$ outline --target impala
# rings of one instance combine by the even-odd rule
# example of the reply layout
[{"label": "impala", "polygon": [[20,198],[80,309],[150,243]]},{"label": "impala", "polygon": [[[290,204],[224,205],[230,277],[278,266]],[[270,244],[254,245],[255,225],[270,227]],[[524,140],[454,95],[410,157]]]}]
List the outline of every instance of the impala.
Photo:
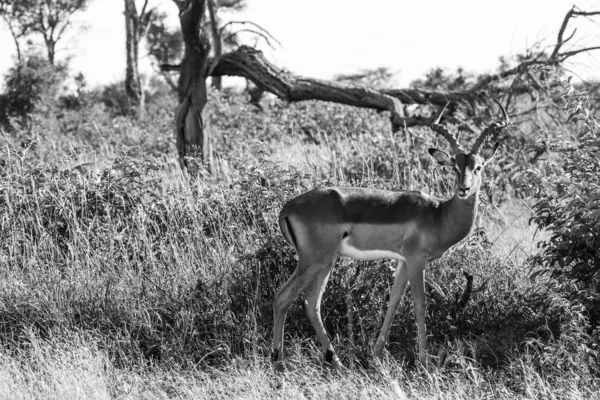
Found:
[{"label": "impala", "polygon": [[279,216],[279,224],[284,237],[296,250],[298,257],[297,269],[276,294],[273,302],[274,316],[273,361],[276,370],[283,370],[283,340],[285,316],[297,295],[306,288],[304,303],[308,317],[315,330],[325,355],[325,361],[335,366],[341,365],[321,320],[320,309],[321,299],[329,276],[338,256],[346,256],[361,260],[373,260],[386,258],[399,260],[385,318],[374,349],[375,358],[381,358],[395,312],[408,282],[411,287],[416,323],[419,361],[425,362],[427,347],[425,316],[424,271],[427,263],[442,256],[445,251],[468,235],[472,228],[476,217],[483,168],[496,152],[498,144],[485,155],[480,152],[486,138],[497,133],[508,125],[508,115],[500,103],[494,99],[500,107],[503,117],[483,130],[475,142],[470,152],[464,151],[456,136],[439,123],[445,107],[430,127],[449,142],[454,157],[441,150],[430,148],[429,153],[439,165],[453,168],[457,179],[455,194],[450,200],[442,200],[418,191],[393,191],[367,188],[339,187],[318,188],[303,194],[286,203]]}]

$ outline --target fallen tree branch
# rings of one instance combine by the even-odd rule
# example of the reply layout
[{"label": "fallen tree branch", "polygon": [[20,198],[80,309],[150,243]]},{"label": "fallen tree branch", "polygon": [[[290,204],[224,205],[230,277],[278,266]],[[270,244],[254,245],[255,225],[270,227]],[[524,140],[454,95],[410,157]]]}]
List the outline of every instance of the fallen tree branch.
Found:
[{"label": "fallen tree branch", "polygon": [[[522,62],[514,68],[484,77],[471,87],[463,91],[445,92],[410,88],[404,89],[377,89],[352,83],[329,81],[295,75],[270,63],[259,50],[246,46],[241,46],[235,50],[209,61],[209,76],[237,76],[245,78],[252,82],[259,90],[271,93],[285,101],[294,102],[309,100],[318,100],[389,112],[393,131],[397,131],[404,127],[428,125],[433,121],[429,118],[409,116],[404,107],[412,104],[442,106],[450,101],[455,103],[466,102],[473,104],[484,93],[490,91],[492,85],[512,76],[516,76],[512,84],[508,89],[495,87],[494,90],[509,91],[514,95],[532,91],[532,87],[541,85],[530,67],[541,65],[557,66],[568,58],[580,53],[596,50],[600,50],[600,46],[591,47],[561,52],[561,47],[572,38],[573,33],[566,39],[562,39],[570,19],[575,16],[596,16],[597,12],[582,12],[573,7],[565,17],[561,26],[557,42],[550,56],[541,52]],[[161,66],[162,71],[177,71],[179,66],[166,64]],[[520,83],[524,77],[527,82]]]},{"label": "fallen tree branch", "polygon": [[[336,82],[297,76],[270,63],[259,50],[246,46],[241,46],[236,50],[226,54],[217,60],[212,59],[210,76],[238,76],[243,77],[251,81],[260,89],[273,94],[283,100],[290,102],[295,102],[309,100],[319,100],[390,112],[390,118],[393,130],[397,131],[405,126],[427,125],[432,122],[429,118],[415,117],[406,117],[402,104],[431,104],[442,106],[449,101],[474,100],[478,95],[474,92],[439,92],[416,89],[388,90],[380,90],[360,85],[349,83]],[[165,64],[160,66],[163,71],[176,71],[178,66]]]}]

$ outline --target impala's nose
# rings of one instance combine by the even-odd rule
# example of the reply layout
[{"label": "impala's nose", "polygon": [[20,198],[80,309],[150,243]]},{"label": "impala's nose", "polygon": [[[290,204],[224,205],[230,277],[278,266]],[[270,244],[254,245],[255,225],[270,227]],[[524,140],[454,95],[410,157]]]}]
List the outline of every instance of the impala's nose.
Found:
[{"label": "impala's nose", "polygon": [[459,199],[460,198],[465,198],[469,195],[470,191],[470,187],[468,186],[460,186],[458,192]]}]

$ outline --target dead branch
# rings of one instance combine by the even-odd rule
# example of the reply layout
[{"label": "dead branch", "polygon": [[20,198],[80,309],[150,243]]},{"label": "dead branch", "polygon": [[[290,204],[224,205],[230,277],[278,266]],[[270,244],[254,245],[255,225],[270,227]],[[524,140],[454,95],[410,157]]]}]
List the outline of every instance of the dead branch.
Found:
[{"label": "dead branch", "polygon": [[226,75],[241,76],[250,80],[258,87],[277,96],[283,100],[290,102],[309,100],[320,100],[390,112],[393,129],[398,130],[405,124],[405,118],[401,103],[398,99],[390,95],[374,89],[357,85],[341,83],[296,76],[269,63],[261,52],[248,46],[241,46],[236,50],[225,55],[220,58],[212,71],[211,75],[221,76]]},{"label": "dead branch", "polygon": [[550,56],[550,59],[556,59],[559,52],[564,43],[569,40],[573,35],[570,36],[568,40],[563,40],[563,36],[566,29],[569,21],[573,15],[575,11],[575,5],[567,13],[564,18],[558,33],[557,40],[556,44],[553,51]]},{"label": "dead branch", "polygon": [[[238,76],[243,77],[251,81],[259,88],[289,102],[295,102],[309,100],[319,100],[390,112],[393,131],[397,131],[404,126],[427,125],[431,122],[428,118],[406,117],[402,105],[407,104],[432,104],[442,106],[449,101],[474,100],[478,95],[474,92],[439,92],[416,89],[388,90],[379,90],[351,83],[333,82],[305,77],[297,76],[270,63],[259,50],[246,46],[241,47],[210,62],[213,66],[210,76]],[[177,66],[165,64],[161,65],[161,69],[167,71],[177,70]]]},{"label": "dead branch", "polygon": [[559,58],[558,61],[561,62],[565,61],[568,58],[580,53],[593,51],[596,50],[600,50],[600,46],[592,46],[594,47],[589,47],[575,50],[566,52],[559,54]]},{"label": "dead branch", "polygon": [[[550,57],[543,52],[538,53],[511,69],[487,76],[465,91],[446,92],[417,89],[377,89],[352,83],[328,81],[295,75],[270,63],[259,50],[246,46],[241,46],[235,50],[209,61],[210,66],[208,71],[210,76],[237,76],[245,78],[252,82],[259,90],[271,93],[285,101],[294,102],[309,100],[325,101],[389,112],[393,130],[396,131],[405,126],[428,125],[432,122],[430,118],[408,116],[403,107],[411,104],[443,106],[448,102],[475,102],[485,91],[489,91],[493,84],[513,76],[515,77],[509,89],[495,87],[496,90],[509,91],[514,95],[532,91],[530,82],[539,89],[542,85],[531,68],[538,65],[557,66],[570,57],[585,52],[600,50],[600,46],[596,46],[561,52],[562,46],[572,38],[575,32],[563,39],[570,19],[576,16],[599,16],[600,12],[585,12],[572,8],[565,17],[559,31],[557,42]],[[161,65],[161,71],[178,71],[178,65]],[[245,21],[233,21],[222,28],[234,23],[248,23]]]},{"label": "dead branch", "polygon": [[220,34],[222,35],[224,30],[228,27],[232,25],[237,24],[245,25],[247,24],[255,27],[258,31],[263,32],[260,34],[262,37],[269,38],[280,46],[281,46],[281,43],[267,30],[258,24],[255,23],[251,21],[229,21],[229,22],[223,25],[220,30]]},{"label": "dead branch", "polygon": [[275,48],[271,42],[271,38],[260,31],[246,28],[247,29],[241,29],[231,33],[223,40],[226,41],[226,42],[233,38],[240,33],[245,32],[253,34],[264,39],[267,44],[270,48],[275,49]]}]

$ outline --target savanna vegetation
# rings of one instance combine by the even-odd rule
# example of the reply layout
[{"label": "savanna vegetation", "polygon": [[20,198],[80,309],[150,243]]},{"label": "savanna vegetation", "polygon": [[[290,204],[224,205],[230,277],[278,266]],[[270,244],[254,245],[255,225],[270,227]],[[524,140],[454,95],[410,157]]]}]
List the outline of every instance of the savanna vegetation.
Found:
[{"label": "savanna vegetation", "polygon": [[[174,89],[156,76],[145,93],[144,118],[132,108],[123,83],[90,89],[81,75],[70,77],[77,87],[71,94],[61,93],[60,86],[71,74],[66,66],[54,66],[41,56],[24,52],[5,77],[0,107],[0,398],[539,398],[562,399],[598,398],[600,389],[600,294],[600,152],[598,110],[600,95],[597,83],[574,83],[560,67],[528,65],[539,87],[501,97],[510,104],[511,126],[499,136],[500,153],[487,168],[477,229],[427,269],[427,318],[433,362],[425,368],[415,358],[415,329],[410,296],[405,296],[397,312],[383,364],[374,363],[372,349],[384,316],[395,265],[393,261],[361,262],[343,258],[335,268],[323,300],[323,320],[346,370],[335,371],[322,366],[322,354],[299,298],[288,315],[286,326],[287,372],[277,374],[271,369],[272,296],[296,267],[295,253],[280,234],[276,218],[285,201],[316,186],[338,185],[415,189],[448,198],[453,191],[453,173],[435,166],[426,149],[448,145],[424,125],[391,132],[389,114],[316,100],[291,104],[272,97],[263,98],[257,108],[248,92],[234,88],[208,89],[205,128],[210,130],[212,155],[210,174],[201,154],[187,154],[185,171],[180,168],[173,129],[178,100]],[[455,124],[465,128],[462,141],[470,141],[478,132],[466,127],[485,127],[494,116],[488,105],[465,101],[452,103]],[[485,78],[435,69],[414,84],[414,89],[458,91]],[[386,75],[380,71],[360,77],[369,85],[385,83]]]}]

